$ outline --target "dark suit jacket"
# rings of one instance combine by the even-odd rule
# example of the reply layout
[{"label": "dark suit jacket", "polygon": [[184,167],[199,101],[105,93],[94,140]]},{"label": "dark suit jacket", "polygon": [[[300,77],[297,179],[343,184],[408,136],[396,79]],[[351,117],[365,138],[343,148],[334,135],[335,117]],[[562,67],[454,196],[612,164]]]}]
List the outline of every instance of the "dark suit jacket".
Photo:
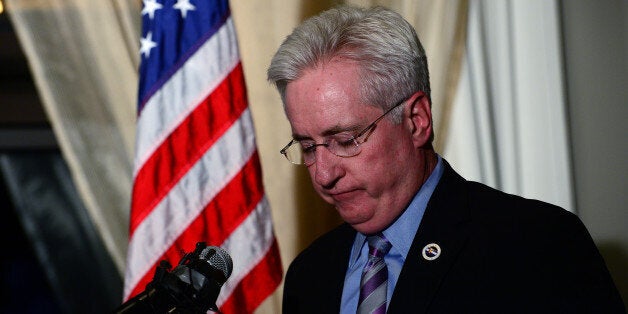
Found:
[{"label": "dark suit jacket", "polygon": [[[585,227],[575,215],[561,208],[535,200],[530,200],[498,191],[481,184],[464,180],[445,161],[445,171],[430,200],[400,275],[389,306],[388,313],[626,313],[622,301],[603,260]],[[317,239],[290,264],[285,280],[283,303],[283,313],[339,313],[343,284],[351,248],[356,232],[346,223]],[[431,243],[439,244],[442,254],[430,262],[422,257],[421,251],[424,246]]]}]

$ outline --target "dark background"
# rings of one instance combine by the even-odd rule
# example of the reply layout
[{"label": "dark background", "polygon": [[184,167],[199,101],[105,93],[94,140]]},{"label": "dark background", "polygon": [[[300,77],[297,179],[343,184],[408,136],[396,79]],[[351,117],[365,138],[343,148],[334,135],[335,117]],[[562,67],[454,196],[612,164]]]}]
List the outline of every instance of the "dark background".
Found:
[{"label": "dark background", "polygon": [[0,268],[0,313],[110,313],[122,302],[122,280],[94,228],[72,182],[69,170],[60,152],[52,130],[42,107],[24,55],[21,49],[6,12],[0,14],[0,202],[2,213],[0,222],[2,254]]}]

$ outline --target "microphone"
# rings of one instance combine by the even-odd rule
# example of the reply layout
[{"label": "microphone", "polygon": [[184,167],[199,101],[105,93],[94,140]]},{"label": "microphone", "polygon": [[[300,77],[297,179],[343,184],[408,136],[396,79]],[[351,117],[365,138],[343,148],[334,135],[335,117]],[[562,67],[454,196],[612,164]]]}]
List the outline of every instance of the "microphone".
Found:
[{"label": "microphone", "polygon": [[117,308],[114,313],[119,314],[178,313],[205,313],[209,310],[219,312],[215,303],[221,288],[231,274],[233,267],[232,259],[224,249],[214,246],[208,246],[203,242],[197,242],[195,251],[185,254],[177,266],[170,273],[171,265],[166,260],[162,260],[156,270],[152,281],[148,284],[143,292],[130,299]]}]

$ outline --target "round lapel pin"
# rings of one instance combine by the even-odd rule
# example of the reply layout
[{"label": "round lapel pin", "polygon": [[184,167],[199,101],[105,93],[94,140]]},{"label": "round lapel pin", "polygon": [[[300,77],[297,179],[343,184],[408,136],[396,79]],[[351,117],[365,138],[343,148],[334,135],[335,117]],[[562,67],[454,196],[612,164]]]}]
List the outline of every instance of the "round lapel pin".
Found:
[{"label": "round lapel pin", "polygon": [[439,257],[441,253],[441,249],[439,245],[434,243],[430,243],[425,246],[422,250],[422,254],[423,258],[429,261],[435,260]]}]

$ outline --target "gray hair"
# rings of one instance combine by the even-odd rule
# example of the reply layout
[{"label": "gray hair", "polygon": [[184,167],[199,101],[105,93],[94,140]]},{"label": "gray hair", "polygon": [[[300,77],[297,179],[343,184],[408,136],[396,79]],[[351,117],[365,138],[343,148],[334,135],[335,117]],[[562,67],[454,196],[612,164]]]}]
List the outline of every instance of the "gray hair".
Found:
[{"label": "gray hair", "polygon": [[[343,57],[357,62],[362,72],[360,95],[365,102],[379,106],[384,110],[409,97],[417,91],[423,91],[429,99],[430,95],[429,75],[426,56],[423,48],[413,27],[397,13],[381,6],[368,9],[349,6],[338,6],[306,20],[285,39],[274,56],[267,72],[268,80],[276,86],[285,105],[285,90],[288,83],[299,78],[304,70],[318,66],[336,57]],[[392,121],[399,122],[401,118],[401,110],[391,113]]]}]

